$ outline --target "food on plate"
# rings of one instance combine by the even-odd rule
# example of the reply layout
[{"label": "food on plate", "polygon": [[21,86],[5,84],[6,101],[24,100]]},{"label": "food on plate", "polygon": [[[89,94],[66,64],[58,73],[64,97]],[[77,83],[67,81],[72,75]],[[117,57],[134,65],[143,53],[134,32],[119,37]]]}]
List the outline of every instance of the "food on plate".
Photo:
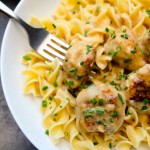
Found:
[{"label": "food on plate", "polygon": [[52,62],[50,62],[32,50],[24,55],[21,62],[27,66],[23,73],[26,77],[24,93],[33,95],[34,97],[41,96],[41,110],[43,114],[43,124],[45,128],[45,134],[49,136],[56,145],[63,138],[68,140],[73,150],[107,150],[111,149],[122,150],[129,150],[133,148],[138,149],[140,144],[145,141],[150,148],[150,121],[149,117],[150,111],[150,61],[150,9],[150,1],[132,0],[61,0],[52,17],[48,17],[39,19],[33,16],[30,22],[31,26],[42,27],[70,45],[70,47],[67,51],[63,65],[60,65],[58,57]]}]

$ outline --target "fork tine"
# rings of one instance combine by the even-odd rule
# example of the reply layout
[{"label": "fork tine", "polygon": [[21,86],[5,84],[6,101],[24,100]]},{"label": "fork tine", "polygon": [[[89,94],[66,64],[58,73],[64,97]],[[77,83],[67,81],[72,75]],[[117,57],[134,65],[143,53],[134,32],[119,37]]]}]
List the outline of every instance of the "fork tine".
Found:
[{"label": "fork tine", "polygon": [[49,46],[45,46],[45,48],[44,49],[55,56],[63,60],[65,59],[65,56],[64,56],[60,54],[50,47]]},{"label": "fork tine", "polygon": [[51,33],[51,37],[50,38],[59,44],[68,49],[68,48],[71,46],[67,44],[53,35]]},{"label": "fork tine", "polygon": [[54,43],[55,42],[50,41],[49,45],[56,49],[65,54],[68,52],[61,47]]},{"label": "fork tine", "polygon": [[[49,55],[45,52],[43,51],[45,50],[41,50],[37,52],[39,52],[39,54],[40,54],[44,57],[51,61],[54,61],[55,59],[55,58]],[[58,62],[62,65],[64,64],[60,61]]]}]

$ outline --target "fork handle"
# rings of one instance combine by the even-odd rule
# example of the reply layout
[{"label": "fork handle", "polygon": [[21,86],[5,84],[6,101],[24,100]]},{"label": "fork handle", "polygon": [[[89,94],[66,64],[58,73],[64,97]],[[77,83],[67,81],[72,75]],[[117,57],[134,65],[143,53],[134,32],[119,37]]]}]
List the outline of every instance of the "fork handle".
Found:
[{"label": "fork handle", "polygon": [[31,32],[29,31],[33,29],[34,28],[30,26],[26,23],[19,17],[13,12],[15,11],[13,11],[3,3],[0,1],[0,11],[1,11],[9,17],[14,19],[24,27],[27,32]]}]

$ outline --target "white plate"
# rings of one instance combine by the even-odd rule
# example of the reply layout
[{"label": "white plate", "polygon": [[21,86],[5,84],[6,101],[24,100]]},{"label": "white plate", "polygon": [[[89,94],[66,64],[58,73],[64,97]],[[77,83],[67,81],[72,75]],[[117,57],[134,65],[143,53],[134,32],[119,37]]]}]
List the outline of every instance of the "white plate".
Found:
[{"label": "white plate", "polygon": [[[43,150],[59,150],[61,149],[66,150],[70,150],[69,143],[63,140],[57,146],[52,143],[48,136],[45,135],[45,131],[42,125],[42,116],[39,105],[41,99],[34,98],[30,96],[23,95],[24,81],[23,77],[22,72],[25,68],[20,62],[23,55],[30,50],[29,44],[28,43],[27,36],[23,29],[14,21],[10,21],[6,29],[2,45],[1,54],[1,76],[2,84],[4,92],[7,102],[12,114],[14,117],[17,123],[23,132],[27,137],[38,149]],[[22,0],[17,7],[15,11],[17,14],[27,22],[28,22],[32,14],[40,18],[51,15],[59,1],[60,0]],[[143,150],[149,150],[149,147],[142,146],[138,149]]]},{"label": "white plate", "polygon": [[[62,141],[59,145],[55,146],[51,141],[48,136],[45,135],[45,131],[42,125],[42,116],[39,105],[37,105],[37,101],[41,102],[41,99],[35,99],[30,96],[23,95],[24,79],[22,72],[25,68],[20,62],[23,55],[30,50],[26,33],[16,22],[10,21],[6,29],[5,34],[3,40],[1,52],[1,76],[2,84],[4,92],[7,102],[12,114],[14,117],[17,123],[23,132],[27,137],[38,149],[43,150],[61,150],[59,149],[68,150],[70,149],[68,142]],[[17,14],[27,22],[28,22],[32,14],[38,17],[50,16],[54,10],[59,1],[60,0],[22,0],[17,7],[15,11]]]}]

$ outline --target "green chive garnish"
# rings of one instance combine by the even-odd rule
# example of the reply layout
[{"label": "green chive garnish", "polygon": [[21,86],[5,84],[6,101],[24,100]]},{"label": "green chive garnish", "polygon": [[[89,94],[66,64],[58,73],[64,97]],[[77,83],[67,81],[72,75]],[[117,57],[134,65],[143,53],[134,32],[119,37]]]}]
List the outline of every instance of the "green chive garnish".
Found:
[{"label": "green chive garnish", "polygon": [[83,66],[84,64],[84,62],[80,62],[80,65]]},{"label": "green chive garnish", "polygon": [[92,49],[93,47],[94,46],[86,45],[86,51],[87,49],[86,54],[87,54],[91,51],[91,47]]},{"label": "green chive garnish", "polygon": [[116,117],[118,115],[118,111],[117,110],[113,112],[112,117]]},{"label": "green chive garnish", "polygon": [[142,106],[141,110],[143,111],[148,109],[148,107],[146,106]]},{"label": "green chive garnish", "polygon": [[55,86],[53,87],[58,87],[58,84],[56,80],[53,84]]},{"label": "green chive garnish", "polygon": [[150,17],[150,10],[146,10],[147,15],[148,13],[149,19]]},{"label": "green chive garnish", "polygon": [[94,105],[96,105],[97,101],[95,99],[91,99],[93,100],[90,100],[90,103]]},{"label": "green chive garnish", "polygon": [[109,148],[112,149],[112,143],[109,143]]},{"label": "green chive garnish", "polygon": [[48,135],[49,135],[49,130],[45,130],[45,134]]},{"label": "green chive garnish", "polygon": [[96,108],[96,114],[104,114],[105,110],[102,108]]},{"label": "green chive garnish", "polygon": [[99,99],[98,103],[101,107],[103,104],[103,99]]},{"label": "green chive garnish", "polygon": [[105,31],[108,32],[109,32],[109,30],[106,26]]},{"label": "green chive garnish", "polygon": [[74,85],[74,81],[69,81],[68,84],[69,86],[73,86]]},{"label": "green chive garnish", "polygon": [[51,25],[55,28],[56,28],[56,25],[54,24]]},{"label": "green chive garnish", "polygon": [[144,99],[143,102],[145,104],[149,104],[149,100],[148,99]]},{"label": "green chive garnish", "polygon": [[136,51],[138,50],[134,49],[130,51],[132,52],[130,53],[134,53],[133,54],[138,52]]},{"label": "green chive garnish", "polygon": [[41,89],[44,91],[48,89],[48,86],[45,86]]},{"label": "green chive garnish", "polygon": [[29,60],[30,60],[32,59],[28,56],[27,55],[23,56],[24,59],[28,61]]},{"label": "green chive garnish", "polygon": [[123,106],[124,102],[124,101],[121,95],[121,94],[118,93],[118,97],[122,104]]},{"label": "green chive garnish", "polygon": [[42,107],[47,107],[47,101],[43,100],[42,103]]}]

